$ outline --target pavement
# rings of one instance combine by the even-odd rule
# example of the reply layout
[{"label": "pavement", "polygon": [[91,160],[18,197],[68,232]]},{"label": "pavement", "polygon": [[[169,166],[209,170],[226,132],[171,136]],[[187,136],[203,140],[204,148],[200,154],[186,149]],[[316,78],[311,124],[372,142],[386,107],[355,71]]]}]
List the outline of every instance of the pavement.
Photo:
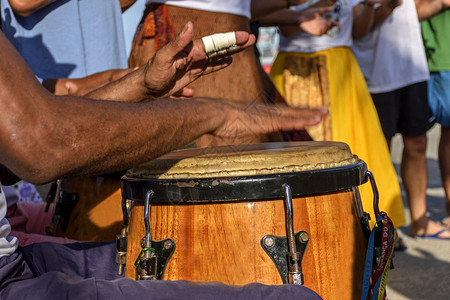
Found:
[{"label": "pavement", "polygon": [[[398,229],[399,234],[408,246],[407,250],[395,253],[394,263],[395,269],[391,270],[389,274],[387,288],[387,299],[392,300],[419,299],[446,300],[450,300],[450,240],[446,240],[414,238],[409,235],[409,211],[405,191],[401,184],[403,201],[405,205],[405,212],[407,219],[407,224]],[[429,131],[428,136],[427,158],[428,168],[427,209],[429,219],[439,222],[445,216],[445,201],[444,190],[442,186],[437,158],[437,148],[439,140],[440,129],[438,124]],[[401,157],[403,146],[400,136],[395,136],[393,140],[391,156],[398,174],[399,174]]]}]

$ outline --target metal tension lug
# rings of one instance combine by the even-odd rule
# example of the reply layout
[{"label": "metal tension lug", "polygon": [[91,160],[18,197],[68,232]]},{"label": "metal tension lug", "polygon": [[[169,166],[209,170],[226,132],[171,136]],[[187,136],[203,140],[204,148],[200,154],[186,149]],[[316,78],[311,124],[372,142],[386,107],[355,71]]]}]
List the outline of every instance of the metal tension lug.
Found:
[{"label": "metal tension lug", "polygon": [[117,275],[123,275],[126,266],[127,246],[128,238],[129,222],[131,211],[131,201],[126,199],[127,198],[122,198],[122,202],[121,207],[122,205],[123,220],[121,232],[116,238],[116,257],[115,261],[117,265]]},{"label": "metal tension lug", "polygon": [[169,238],[164,240],[158,241],[151,240],[151,247],[145,248],[145,236],[142,241],[143,250],[137,260],[135,264],[136,270],[136,280],[162,280],[163,278],[166,267],[175,250],[176,246],[175,242]]},{"label": "metal tension lug", "polygon": [[116,257],[115,261],[118,267],[117,272],[118,275],[123,275],[124,269],[126,264],[127,244],[127,236],[123,235],[118,235],[116,239]]},{"label": "metal tension lug", "polygon": [[303,284],[303,272],[295,273],[289,271],[289,265],[299,265],[301,270],[301,264],[309,239],[309,234],[304,231],[300,231],[294,234],[297,253],[297,255],[292,256],[289,252],[288,245],[288,240],[286,236],[280,236],[266,235],[261,240],[261,245],[262,247],[272,260],[277,268],[284,284],[292,283],[293,284]]}]

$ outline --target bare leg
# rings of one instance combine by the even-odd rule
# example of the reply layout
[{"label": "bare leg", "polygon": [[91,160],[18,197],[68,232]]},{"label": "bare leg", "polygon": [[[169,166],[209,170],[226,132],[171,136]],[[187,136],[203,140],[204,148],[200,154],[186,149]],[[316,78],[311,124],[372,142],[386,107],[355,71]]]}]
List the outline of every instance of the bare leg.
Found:
[{"label": "bare leg", "polygon": [[447,216],[445,224],[448,227],[450,227],[450,127],[441,127],[441,134],[439,148],[439,162],[442,181],[443,186],[445,191],[446,199],[446,210]]},{"label": "bare leg", "polygon": [[[408,201],[410,207],[411,221],[411,235],[415,236],[428,235],[433,234],[445,228],[428,219],[426,215],[426,199],[427,177],[426,151],[427,141],[427,135],[422,135],[413,137],[403,136],[404,147],[403,152],[401,170],[401,174],[407,195]],[[443,232],[440,237],[450,238],[450,232]]]}]

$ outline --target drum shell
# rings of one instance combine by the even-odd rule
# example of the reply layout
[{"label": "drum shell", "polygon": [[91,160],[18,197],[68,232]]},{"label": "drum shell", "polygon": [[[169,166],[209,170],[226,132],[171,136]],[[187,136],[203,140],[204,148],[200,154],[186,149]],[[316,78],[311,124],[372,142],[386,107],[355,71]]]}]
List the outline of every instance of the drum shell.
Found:
[{"label": "drum shell", "polygon": [[63,189],[65,193],[74,193],[78,194],[79,200],[70,215],[67,230],[64,232],[58,229],[57,235],[76,240],[87,241],[103,241],[114,240],[121,230],[123,217],[122,213],[121,204],[122,200],[120,182],[120,176],[108,177],[89,177],[65,179],[63,182]]},{"label": "drum shell", "polygon": [[[260,245],[261,239],[266,235],[286,236],[285,213],[283,198],[274,200],[223,202],[200,204],[152,204],[150,219],[153,240],[172,238],[176,244],[176,249],[166,268],[164,279],[168,280],[215,281],[239,285],[255,282],[266,284],[282,284],[282,280],[274,263]],[[362,211],[357,189],[303,197],[293,198],[294,232],[303,230],[309,233],[310,239],[302,263],[306,286],[314,290],[325,299],[352,299],[360,297],[367,240],[364,234],[360,220]],[[135,202],[131,212],[128,243],[126,277],[135,278],[134,262],[141,249],[141,241],[145,234],[144,227],[142,202]]]}]

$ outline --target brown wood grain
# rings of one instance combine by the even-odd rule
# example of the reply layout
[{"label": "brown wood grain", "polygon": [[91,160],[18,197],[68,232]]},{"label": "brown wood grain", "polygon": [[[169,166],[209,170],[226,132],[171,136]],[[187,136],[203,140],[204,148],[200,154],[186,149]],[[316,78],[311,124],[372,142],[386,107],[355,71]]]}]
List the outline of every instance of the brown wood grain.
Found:
[{"label": "brown wood grain", "polygon": [[86,241],[101,241],[114,240],[120,232],[122,225],[121,194],[120,185],[120,180],[115,178],[93,177],[86,177],[84,178],[77,178],[64,180],[63,187],[65,192],[70,193],[77,193],[79,196],[79,201],[70,215],[69,224],[66,232],[58,231],[58,235],[77,240]]},{"label": "brown wood grain", "polygon": [[[260,246],[260,239],[267,234],[286,236],[283,200],[206,204],[202,205],[152,205],[151,216],[152,239],[157,240],[172,238],[176,244],[176,250],[167,267],[164,279],[171,280],[182,279],[196,281],[219,281],[228,284],[240,285],[252,282],[259,282],[265,284],[283,284],[273,262]],[[319,196],[294,199],[294,231],[306,230],[311,236],[303,261],[303,269],[306,286],[314,290],[325,299],[355,299],[360,297],[365,254],[367,242],[360,225],[356,200],[352,191]],[[140,242],[144,235],[143,206],[135,206],[132,210],[128,246],[126,276],[134,279],[134,262],[141,249]]]}]

